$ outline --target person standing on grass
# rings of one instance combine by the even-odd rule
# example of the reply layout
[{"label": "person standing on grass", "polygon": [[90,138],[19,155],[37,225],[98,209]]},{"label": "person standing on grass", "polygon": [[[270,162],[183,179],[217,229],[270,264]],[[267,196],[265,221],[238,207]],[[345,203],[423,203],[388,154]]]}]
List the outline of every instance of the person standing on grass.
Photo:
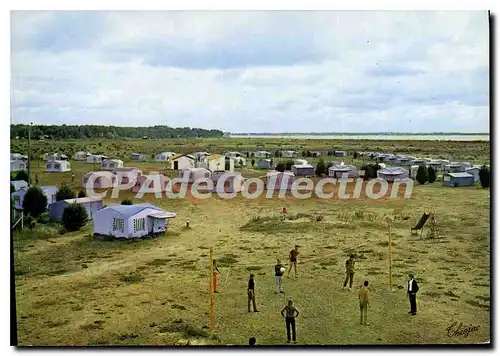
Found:
[{"label": "person standing on grass", "polygon": [[410,279],[408,283],[408,291],[407,293],[409,297],[411,310],[408,314],[415,316],[417,312],[416,297],[416,293],[418,292],[419,288],[418,284],[414,278],[414,274],[410,273],[409,275]]},{"label": "person standing on grass", "polygon": [[277,290],[279,286],[279,289],[280,293],[284,293],[283,286],[283,279],[284,269],[279,259],[277,259],[277,263],[275,266],[275,281],[274,285],[275,293],[277,293]]},{"label": "person standing on grass", "polygon": [[222,275],[217,266],[216,260],[214,258],[213,263],[213,269],[214,271],[213,275],[214,293],[219,293],[217,290],[217,286],[219,281],[219,277]]},{"label": "person standing on grass", "polygon": [[[359,300],[360,312],[360,324],[363,324],[363,320],[365,324],[365,325],[369,325],[367,321],[367,311],[369,304],[369,292],[367,287],[368,287],[369,282],[365,281],[359,290],[358,296]],[[364,313],[364,317],[363,319],[363,315]]]},{"label": "person standing on grass", "polygon": [[289,274],[290,275],[292,268],[294,266],[295,278],[297,278],[297,257],[299,253],[298,248],[300,247],[297,245],[295,245],[295,248],[290,251],[289,258],[290,263]]},{"label": "person standing on grass", "polygon": [[71,182],[74,183],[75,179],[75,174],[72,174],[71,177]]},{"label": "person standing on grass", "polygon": [[354,254],[351,254],[349,259],[345,261],[347,262],[345,263],[346,271],[346,278],[344,282],[343,289],[346,287],[348,282],[349,282],[349,290],[351,290],[353,281],[354,273],[354,266],[355,262],[354,258],[355,258]]},{"label": "person standing on grass", "polygon": [[247,292],[248,296],[248,311],[250,314],[251,310],[251,304],[252,302],[254,312],[259,312],[256,307],[255,294],[255,288],[254,275],[255,274],[251,273],[249,279]]},{"label": "person standing on grass", "polygon": [[284,206],[281,213],[281,216],[282,220],[285,220],[287,215],[287,210]]},{"label": "person standing on grass", "polygon": [[298,317],[299,313],[298,309],[293,305],[293,301],[289,299],[288,304],[288,305],[283,308],[281,312],[282,317],[285,317],[287,336],[287,343],[290,343],[290,329],[291,327],[292,334],[292,338],[294,343],[297,343],[296,338],[296,327],[295,318]]},{"label": "person standing on grass", "polygon": [[36,184],[38,187],[39,183],[39,177],[38,173],[35,177]]}]

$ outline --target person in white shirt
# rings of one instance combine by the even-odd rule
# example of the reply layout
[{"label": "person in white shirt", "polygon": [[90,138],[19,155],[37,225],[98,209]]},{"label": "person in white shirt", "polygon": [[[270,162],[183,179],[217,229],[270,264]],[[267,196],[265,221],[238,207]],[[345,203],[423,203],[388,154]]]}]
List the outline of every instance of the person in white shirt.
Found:
[{"label": "person in white shirt", "polygon": [[407,293],[409,297],[410,303],[410,311],[411,312],[407,313],[413,316],[416,315],[417,311],[416,300],[416,293],[418,292],[419,288],[418,284],[414,278],[414,274],[410,272],[409,276],[410,278],[408,282],[408,289]]}]

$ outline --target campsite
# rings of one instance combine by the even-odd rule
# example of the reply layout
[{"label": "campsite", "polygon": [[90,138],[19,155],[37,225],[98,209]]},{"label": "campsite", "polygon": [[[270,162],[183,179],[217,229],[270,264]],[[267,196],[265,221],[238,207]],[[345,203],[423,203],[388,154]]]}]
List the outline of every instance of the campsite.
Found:
[{"label": "campsite", "polygon": [[[152,193],[136,200],[134,191],[121,192],[119,199],[104,198],[105,205],[118,204],[127,197],[138,203],[148,202],[175,215],[165,234],[155,238],[114,241],[95,240],[91,222],[78,232],[63,232],[57,224],[37,224],[34,229],[16,230],[13,235],[18,332],[20,345],[244,345],[253,336],[263,345],[280,345],[284,343],[283,322],[279,312],[288,298],[292,298],[301,312],[297,328],[300,345],[365,344],[450,344],[488,342],[490,326],[490,192],[479,185],[448,187],[438,178],[435,183],[415,184],[411,198],[342,200],[313,198],[299,201],[288,193],[285,198],[229,199],[156,199]],[[489,164],[489,142],[332,140],[223,138],[219,139],[126,140],[50,140],[32,142],[32,176],[39,175],[41,187],[67,183],[77,190],[88,172],[101,170],[101,164],[71,159],[71,172],[45,172],[44,152],[59,152],[69,155],[80,151],[122,160],[124,167],[136,167],[145,174],[159,172],[169,177],[178,177],[157,154],[164,152],[182,154],[204,151],[220,155],[227,151],[265,151],[272,154],[258,153],[264,158],[285,162],[294,157],[293,151],[315,166],[321,160],[341,160],[358,168],[370,159],[351,155],[357,151],[383,151],[445,158],[477,164]],[[273,267],[278,257],[285,263],[293,245],[300,245],[297,279],[284,275],[284,295],[273,293]],[[210,333],[209,286],[210,248],[213,248],[220,272],[219,293],[215,294],[215,331]],[[372,299],[368,315],[370,327],[358,324],[357,286],[369,279]],[[417,318],[408,317],[407,276],[413,271],[420,286]],[[342,290],[345,260],[354,253],[357,260],[353,291]],[[246,287],[250,273],[255,273],[257,313],[247,313]],[[432,212],[437,238],[428,238],[429,220],[416,235],[411,230],[426,212]],[[246,178],[264,176],[267,170],[252,166],[247,157],[247,167],[234,169]],[[446,331],[455,323],[477,327],[465,337]],[[389,287],[388,237],[389,233],[387,219],[391,220],[392,291]],[[346,155],[303,157],[302,151],[339,151]],[[11,140],[11,152],[27,152],[26,140]],[[276,150],[288,151],[287,157],[273,157]],[[286,220],[279,217],[283,206],[289,211]],[[137,159],[132,153],[146,154]]]}]

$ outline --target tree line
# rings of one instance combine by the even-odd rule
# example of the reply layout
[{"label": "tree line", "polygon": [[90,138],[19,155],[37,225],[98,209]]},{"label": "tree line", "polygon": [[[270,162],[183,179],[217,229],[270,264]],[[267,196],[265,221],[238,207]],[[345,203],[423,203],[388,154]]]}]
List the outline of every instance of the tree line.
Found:
[{"label": "tree line", "polygon": [[[175,128],[167,126],[135,127],[126,127],[95,125],[66,125],[33,125],[31,129],[31,137],[34,139],[86,139],[99,138],[118,139],[122,138],[138,139],[142,138],[149,139],[195,138],[214,138],[223,137],[223,131],[212,129],[210,130],[206,129],[185,127],[181,128]],[[19,124],[11,125],[11,139],[27,139],[28,135],[29,125]]]}]

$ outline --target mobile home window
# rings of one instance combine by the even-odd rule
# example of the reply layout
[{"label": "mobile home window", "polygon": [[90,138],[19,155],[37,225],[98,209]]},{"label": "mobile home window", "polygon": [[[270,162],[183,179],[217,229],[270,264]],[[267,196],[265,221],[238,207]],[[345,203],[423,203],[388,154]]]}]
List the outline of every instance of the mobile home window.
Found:
[{"label": "mobile home window", "polygon": [[134,219],[134,232],[139,231],[144,231],[145,229],[145,218],[140,218],[142,219]]},{"label": "mobile home window", "polygon": [[119,231],[124,232],[124,219],[118,218],[113,218],[113,231]]}]

